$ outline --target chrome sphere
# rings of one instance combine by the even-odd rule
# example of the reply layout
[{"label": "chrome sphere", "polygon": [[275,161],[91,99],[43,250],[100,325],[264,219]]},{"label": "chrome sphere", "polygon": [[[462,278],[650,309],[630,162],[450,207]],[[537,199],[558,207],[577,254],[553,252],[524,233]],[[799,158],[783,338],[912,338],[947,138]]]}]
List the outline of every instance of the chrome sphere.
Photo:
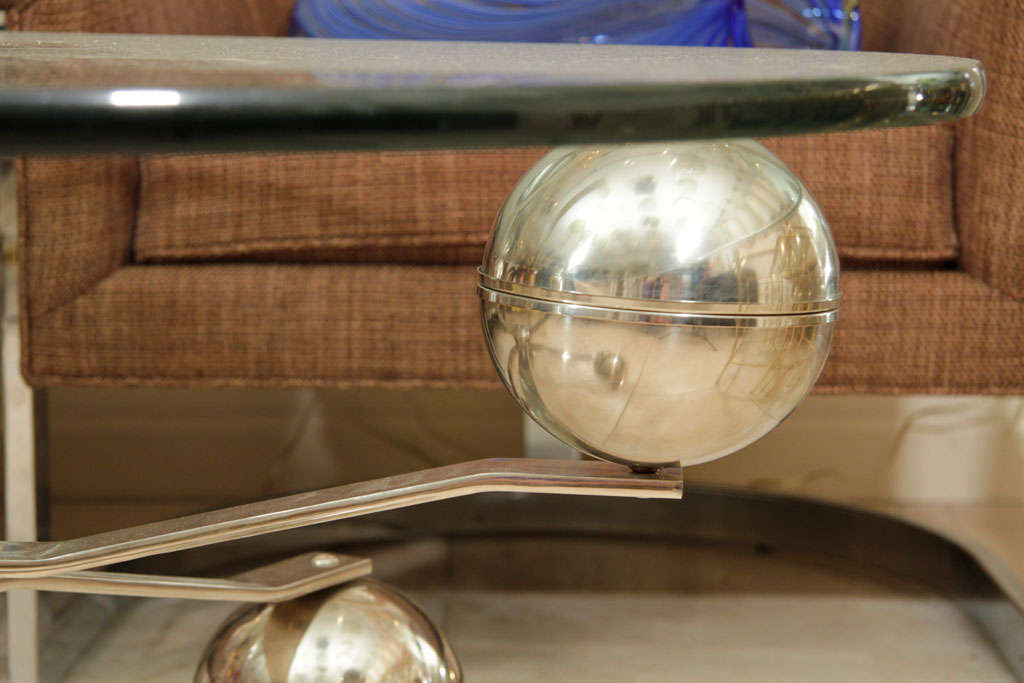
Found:
[{"label": "chrome sphere", "polygon": [[563,147],[551,151],[522,178],[504,205],[485,253],[479,280],[485,338],[500,376],[525,411],[552,434],[587,454],[640,469],[693,464],[724,456],[756,440],[781,422],[813,386],[829,352],[838,306],[838,261],[827,223],[802,184],[780,160],[755,141],[726,141]]},{"label": "chrome sphere", "polygon": [[445,637],[417,607],[392,589],[373,580],[359,580],[298,599],[276,604],[246,606],[229,618],[208,647],[195,676],[196,683],[244,682],[249,683],[319,683],[348,681],[363,683],[406,681],[417,683],[452,683],[462,680],[461,669]]}]

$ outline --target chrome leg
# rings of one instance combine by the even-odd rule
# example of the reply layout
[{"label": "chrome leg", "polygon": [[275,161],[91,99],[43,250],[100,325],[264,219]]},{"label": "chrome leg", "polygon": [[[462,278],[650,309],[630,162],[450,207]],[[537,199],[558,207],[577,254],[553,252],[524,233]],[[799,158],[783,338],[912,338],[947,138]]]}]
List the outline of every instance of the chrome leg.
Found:
[{"label": "chrome leg", "polygon": [[9,592],[7,599],[8,651],[8,672],[10,683],[39,683],[38,605],[38,597],[36,591],[28,590],[18,590]]},{"label": "chrome leg", "polygon": [[[6,539],[10,541],[37,541],[37,518],[34,400],[33,392],[24,382],[20,373],[20,334],[18,312],[17,247],[17,226],[15,182],[12,163],[8,160],[0,160],[0,235],[2,239],[4,260],[3,277],[2,354],[4,423],[4,456]],[[8,666],[11,683],[36,683],[39,679],[38,654],[39,608],[36,591],[18,590],[10,592],[7,604]]]}]

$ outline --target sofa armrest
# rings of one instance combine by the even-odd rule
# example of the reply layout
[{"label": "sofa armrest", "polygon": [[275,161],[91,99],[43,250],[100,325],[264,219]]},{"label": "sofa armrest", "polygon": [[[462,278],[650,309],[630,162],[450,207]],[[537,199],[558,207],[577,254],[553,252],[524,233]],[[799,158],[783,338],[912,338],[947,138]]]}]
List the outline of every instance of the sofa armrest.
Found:
[{"label": "sofa armrest", "polygon": [[903,51],[962,56],[982,60],[988,77],[986,100],[981,111],[973,117],[957,124],[954,152],[955,216],[957,232],[962,246],[961,269],[1019,301],[1024,299],[1020,285],[1024,267],[1024,176],[1021,166],[1024,161],[1024,119],[1020,114],[1024,107],[1024,0],[1009,0],[1003,3],[978,3],[971,0],[906,0],[898,49]]},{"label": "sofa armrest", "polygon": [[88,291],[119,267],[130,262],[133,230],[136,221],[138,186],[138,161],[133,158],[111,157],[107,158],[35,158],[19,160],[17,170],[21,276],[23,298],[22,305],[26,320],[49,313]]}]

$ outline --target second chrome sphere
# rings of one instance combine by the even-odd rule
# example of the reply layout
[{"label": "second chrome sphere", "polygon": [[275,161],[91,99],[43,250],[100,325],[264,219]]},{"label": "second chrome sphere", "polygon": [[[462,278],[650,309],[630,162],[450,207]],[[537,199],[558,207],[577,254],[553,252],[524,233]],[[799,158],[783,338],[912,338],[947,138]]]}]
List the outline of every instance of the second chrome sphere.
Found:
[{"label": "second chrome sphere", "polygon": [[731,453],[764,435],[787,416],[814,384],[828,354],[838,307],[838,261],[827,223],[802,184],[779,159],[753,140],[565,147],[550,152],[521,179],[500,213],[479,272],[484,334],[499,375],[525,411],[552,434],[587,454],[642,470],[704,462]]},{"label": "second chrome sphere", "polygon": [[195,683],[324,683],[328,682],[389,683],[404,681],[419,683],[458,683],[462,678],[460,666],[445,637],[424,613],[396,591],[376,581],[362,579],[283,603],[246,606],[229,618],[209,645],[194,677]]}]

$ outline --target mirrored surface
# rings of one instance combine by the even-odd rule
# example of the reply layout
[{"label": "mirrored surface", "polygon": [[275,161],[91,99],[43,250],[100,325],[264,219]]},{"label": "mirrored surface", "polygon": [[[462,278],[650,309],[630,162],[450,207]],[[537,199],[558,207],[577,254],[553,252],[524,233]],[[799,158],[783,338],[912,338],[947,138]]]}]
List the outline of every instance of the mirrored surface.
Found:
[{"label": "mirrored surface", "polygon": [[505,384],[524,410],[554,436],[586,453],[639,469],[695,464],[727,455],[760,438],[785,418],[812,387],[825,362],[834,332],[835,312],[789,316],[711,317],[636,313],[542,302],[481,289],[483,326],[489,350]]},{"label": "mirrored surface", "polygon": [[753,140],[556,147],[518,182],[499,215],[480,270],[481,286],[534,298],[620,309],[698,313],[787,314],[831,310],[839,306],[838,257],[824,217],[797,177],[767,149]]},{"label": "mirrored surface", "polygon": [[362,683],[385,683],[393,681],[414,681],[418,683],[456,683],[462,680],[461,669],[448,641],[424,613],[395,590],[376,581],[364,579],[282,603],[246,606],[227,620],[209,645],[196,673],[195,683],[242,681],[253,683],[317,683],[323,681],[358,681]]},{"label": "mirrored surface", "polygon": [[693,464],[727,455],[764,435],[786,417],[814,384],[828,354],[839,304],[839,264],[827,223],[797,177],[763,146],[751,140],[564,146],[551,151],[523,176],[501,210],[479,272],[484,335],[500,376],[525,411],[552,434],[585,453],[640,469]]}]

